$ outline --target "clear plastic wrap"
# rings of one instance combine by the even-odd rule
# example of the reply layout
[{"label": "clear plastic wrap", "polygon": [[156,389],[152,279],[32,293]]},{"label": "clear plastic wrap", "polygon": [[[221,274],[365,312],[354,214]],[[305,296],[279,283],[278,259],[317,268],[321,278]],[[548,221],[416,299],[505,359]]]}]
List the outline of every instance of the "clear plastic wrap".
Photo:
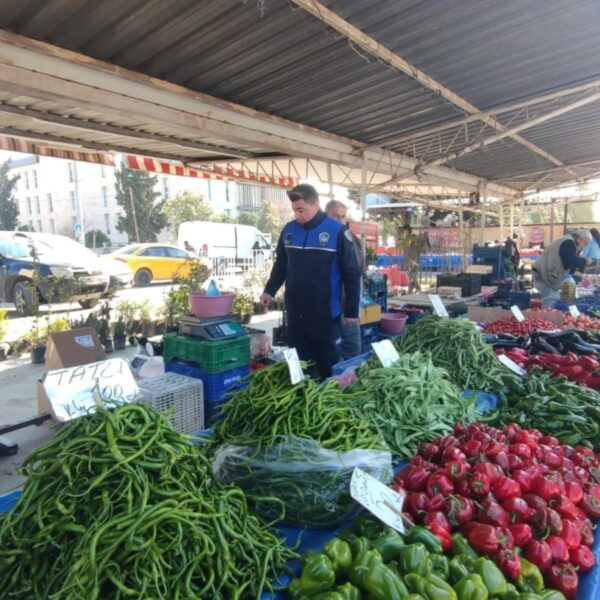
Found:
[{"label": "clear plastic wrap", "polygon": [[342,453],[325,449],[316,441],[290,436],[285,443],[267,449],[257,450],[256,448],[223,444],[216,452],[213,467],[216,476],[225,483],[234,483],[245,491],[256,512],[268,520],[279,520],[288,525],[307,528],[330,526],[352,517],[358,512],[359,506],[350,498],[349,485],[354,468],[359,467],[383,483],[390,483],[392,476],[392,454],[386,450],[357,449]]}]

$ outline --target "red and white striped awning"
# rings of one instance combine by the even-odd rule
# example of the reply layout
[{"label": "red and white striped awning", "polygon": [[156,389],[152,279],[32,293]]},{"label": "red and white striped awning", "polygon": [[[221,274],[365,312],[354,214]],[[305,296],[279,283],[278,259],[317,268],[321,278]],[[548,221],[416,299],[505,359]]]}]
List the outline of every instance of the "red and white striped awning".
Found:
[{"label": "red and white striped awning", "polygon": [[39,144],[24,138],[2,135],[0,135],[0,149],[3,150],[51,157],[76,161],[81,161],[114,166],[114,161],[113,155],[109,152],[96,152],[71,150]]},{"label": "red and white striped awning", "polygon": [[265,175],[259,175],[244,169],[236,169],[229,167],[222,167],[218,165],[212,165],[203,169],[195,169],[147,157],[129,154],[125,155],[127,166],[132,169],[143,170],[169,175],[183,176],[207,179],[238,181],[246,181],[255,183],[289,188],[293,187],[299,183],[299,179],[292,177],[273,177]]}]

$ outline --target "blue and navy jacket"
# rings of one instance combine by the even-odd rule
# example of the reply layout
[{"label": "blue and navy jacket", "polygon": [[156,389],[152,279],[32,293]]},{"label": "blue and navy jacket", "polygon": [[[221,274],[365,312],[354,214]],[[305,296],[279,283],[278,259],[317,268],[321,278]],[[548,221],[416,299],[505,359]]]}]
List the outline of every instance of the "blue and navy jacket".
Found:
[{"label": "blue and navy jacket", "polygon": [[[294,220],[286,224],[278,241],[275,262],[264,292],[274,296],[285,281],[285,305],[290,316],[337,318],[343,313],[347,318],[358,318],[359,313],[361,273],[351,234],[343,225],[319,211],[310,221],[303,225]],[[344,307],[341,306],[342,285],[344,290]]]}]

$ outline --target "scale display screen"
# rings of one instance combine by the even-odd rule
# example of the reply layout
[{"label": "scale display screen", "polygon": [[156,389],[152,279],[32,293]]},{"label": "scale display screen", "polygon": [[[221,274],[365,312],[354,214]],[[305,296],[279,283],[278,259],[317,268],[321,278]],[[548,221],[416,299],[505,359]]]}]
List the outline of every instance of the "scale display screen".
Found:
[{"label": "scale display screen", "polygon": [[227,322],[211,325],[206,325],[205,328],[209,336],[212,338],[230,337],[233,336],[238,335],[243,332],[242,328],[238,323],[232,322]]}]

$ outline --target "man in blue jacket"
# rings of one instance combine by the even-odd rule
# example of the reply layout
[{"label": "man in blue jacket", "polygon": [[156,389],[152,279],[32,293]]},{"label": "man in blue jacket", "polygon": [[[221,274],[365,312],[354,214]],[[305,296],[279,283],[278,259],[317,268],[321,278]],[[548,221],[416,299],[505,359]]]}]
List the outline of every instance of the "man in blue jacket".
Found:
[{"label": "man in blue jacket", "polygon": [[[313,361],[321,378],[331,377],[332,367],[339,359],[340,353],[339,349],[342,312],[346,324],[358,322],[360,297],[360,269],[350,232],[340,223],[329,217],[320,209],[318,194],[313,186],[302,184],[287,192],[296,218],[285,225],[278,242],[275,261],[260,301],[267,306],[282,285],[286,283],[285,302],[288,319],[288,344],[297,349],[300,360]],[[344,306],[340,305],[342,286],[345,291]]]}]

